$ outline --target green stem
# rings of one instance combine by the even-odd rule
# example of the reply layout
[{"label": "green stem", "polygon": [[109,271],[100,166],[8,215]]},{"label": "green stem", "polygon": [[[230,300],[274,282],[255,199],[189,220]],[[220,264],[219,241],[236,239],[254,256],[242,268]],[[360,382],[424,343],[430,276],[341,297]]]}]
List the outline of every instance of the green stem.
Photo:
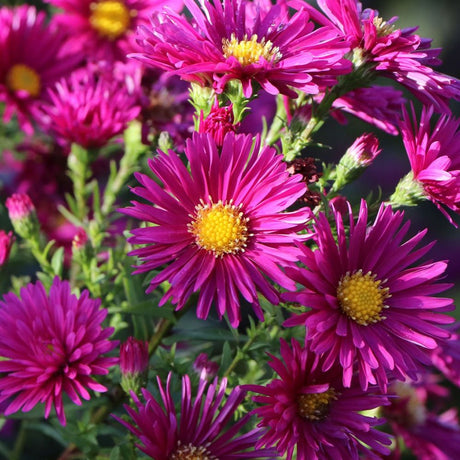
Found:
[{"label": "green stem", "polygon": [[23,419],[20,426],[19,432],[16,439],[13,450],[11,453],[11,460],[20,460],[26,439],[26,423]]},{"label": "green stem", "polygon": [[245,344],[236,354],[233,360],[223,375],[223,377],[228,377],[230,374],[234,369],[239,362],[243,359],[250,347],[253,343],[258,337],[258,334],[254,334],[253,336],[249,338]]}]

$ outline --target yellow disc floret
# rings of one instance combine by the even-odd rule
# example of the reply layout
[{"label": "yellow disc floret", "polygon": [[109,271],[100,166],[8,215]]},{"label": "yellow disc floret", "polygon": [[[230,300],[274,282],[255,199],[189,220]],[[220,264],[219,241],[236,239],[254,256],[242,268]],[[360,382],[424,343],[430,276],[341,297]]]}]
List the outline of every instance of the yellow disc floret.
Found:
[{"label": "yellow disc floret", "polygon": [[223,53],[225,58],[234,57],[244,66],[245,66],[259,62],[259,61],[262,56],[267,62],[278,62],[282,57],[278,47],[273,47],[272,41],[265,41],[264,37],[259,43],[257,35],[253,35],[249,40],[246,34],[242,40],[238,40],[233,33],[230,39],[223,39]]},{"label": "yellow disc floret", "polygon": [[215,456],[210,454],[204,447],[196,447],[191,444],[185,445],[181,445],[179,440],[179,444],[176,450],[170,455],[169,460],[218,460]]},{"label": "yellow disc floret", "polygon": [[9,70],[6,76],[6,86],[12,91],[23,91],[28,92],[31,97],[36,97],[40,94],[41,86],[40,77],[37,72],[28,66],[23,64],[14,64]]},{"label": "yellow disc floret", "polygon": [[131,12],[122,1],[99,1],[90,4],[91,13],[89,19],[91,25],[99,34],[101,36],[110,40],[114,40],[124,34],[129,29],[131,18],[134,12]]},{"label": "yellow disc floret", "polygon": [[224,204],[220,200],[218,203],[204,204],[204,202],[196,206],[192,222],[188,225],[188,229],[195,237],[196,244],[200,247],[211,252],[217,257],[221,257],[226,254],[234,254],[240,251],[244,251],[248,237],[248,220],[241,211],[241,205]]},{"label": "yellow disc floret", "polygon": [[342,312],[357,323],[365,326],[386,319],[381,314],[383,308],[389,308],[384,303],[389,296],[389,289],[381,287],[382,281],[376,280],[376,276],[370,272],[363,274],[363,270],[359,270],[352,274],[348,273],[342,277],[337,289],[337,296]]},{"label": "yellow disc floret", "polygon": [[327,391],[320,393],[302,394],[297,397],[297,413],[302,417],[310,421],[316,421],[324,419],[328,415],[331,402],[337,399],[337,393],[334,388],[330,387]]}]

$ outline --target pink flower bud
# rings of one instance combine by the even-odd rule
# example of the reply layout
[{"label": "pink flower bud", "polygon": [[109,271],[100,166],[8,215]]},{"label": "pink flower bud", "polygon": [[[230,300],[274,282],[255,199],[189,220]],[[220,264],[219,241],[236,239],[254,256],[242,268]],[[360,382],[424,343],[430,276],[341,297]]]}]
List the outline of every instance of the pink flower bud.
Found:
[{"label": "pink flower bud", "polygon": [[206,353],[200,353],[196,359],[193,365],[194,370],[200,375],[204,373],[206,378],[212,379],[216,376],[219,367],[217,363],[213,361],[208,360],[208,357]]},{"label": "pink flower bud", "polygon": [[221,148],[225,135],[229,132],[235,132],[238,126],[234,124],[233,108],[232,104],[225,107],[219,107],[217,99],[208,116],[205,119],[201,111],[199,130],[200,133],[211,133],[217,145]]},{"label": "pink flower bud", "polygon": [[379,148],[379,142],[375,135],[371,133],[366,133],[359,137],[358,137],[348,150],[347,154],[348,153],[355,159],[359,166],[366,167],[370,165],[381,151]]},{"label": "pink flower bud", "polygon": [[133,337],[129,337],[120,347],[120,366],[122,374],[135,374],[144,373],[148,367],[149,360],[148,349],[148,342],[136,339]]},{"label": "pink flower bud", "polygon": [[9,212],[9,216],[12,222],[28,218],[31,214],[35,212],[35,208],[30,198],[27,194],[19,193],[15,193],[9,197],[6,201],[6,206]]}]

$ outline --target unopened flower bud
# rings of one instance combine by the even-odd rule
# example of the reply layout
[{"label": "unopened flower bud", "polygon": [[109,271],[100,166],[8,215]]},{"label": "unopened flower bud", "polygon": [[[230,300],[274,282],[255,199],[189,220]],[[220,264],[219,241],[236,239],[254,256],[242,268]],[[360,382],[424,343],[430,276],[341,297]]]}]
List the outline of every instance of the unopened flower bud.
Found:
[{"label": "unopened flower bud", "polygon": [[349,147],[345,154],[341,159],[336,169],[336,179],[332,189],[333,191],[337,191],[344,187],[347,184],[357,179],[367,167],[371,164],[381,151],[379,148],[379,142],[375,135],[368,133],[366,133],[356,139],[354,143]]},{"label": "unopened flower bud", "polygon": [[128,393],[131,391],[138,393],[141,387],[146,386],[149,361],[148,342],[129,337],[120,347],[120,368],[122,376],[121,385],[124,391]]},{"label": "unopened flower bud", "polygon": [[210,133],[213,137],[217,146],[222,147],[225,135],[229,132],[235,132],[238,126],[234,124],[233,104],[223,107],[219,107],[217,98],[208,116],[205,119],[202,110],[200,116],[199,133]]},{"label": "unopened flower bud", "polygon": [[5,264],[8,260],[11,248],[13,244],[15,239],[12,233],[12,232],[7,233],[3,230],[0,230],[0,267]]},{"label": "unopened flower bud", "polygon": [[204,374],[205,378],[210,379],[214,378],[217,374],[218,368],[219,367],[217,363],[213,361],[208,360],[208,357],[206,353],[200,353],[196,359],[193,365],[193,369],[200,375]]},{"label": "unopened flower bud", "polygon": [[17,234],[26,239],[30,238],[37,234],[39,230],[39,225],[38,220],[34,206],[30,198],[27,194],[19,193],[15,193],[6,200],[6,206],[8,210],[10,219]]}]

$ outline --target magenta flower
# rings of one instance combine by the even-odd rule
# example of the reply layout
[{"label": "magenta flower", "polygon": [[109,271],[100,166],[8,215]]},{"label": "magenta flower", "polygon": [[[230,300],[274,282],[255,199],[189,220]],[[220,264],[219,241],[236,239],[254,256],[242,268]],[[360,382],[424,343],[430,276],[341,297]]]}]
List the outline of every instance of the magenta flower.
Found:
[{"label": "magenta flower", "polygon": [[405,109],[403,115],[403,120],[400,126],[404,144],[412,169],[412,177],[422,190],[422,194],[431,200],[452,224],[452,219],[446,211],[444,206],[460,214],[460,119],[445,115],[440,116],[433,129],[430,128],[430,121],[433,115],[433,107],[423,107],[419,123],[412,107],[412,120]]},{"label": "magenta flower", "polygon": [[[286,459],[309,460],[342,459],[359,460],[361,452],[373,459],[381,458],[377,454],[389,454],[389,449],[385,446],[391,443],[390,436],[377,430],[373,426],[383,423],[384,419],[377,419],[362,415],[360,411],[372,409],[388,403],[386,397],[379,393],[371,390],[365,393],[359,386],[354,385],[350,388],[344,388],[340,369],[333,367],[324,372],[322,368],[324,361],[306,348],[302,348],[297,341],[293,340],[291,349],[286,341],[281,340],[281,360],[271,355],[272,360],[269,364],[279,376],[265,386],[255,385],[245,385],[244,389],[261,394],[253,398],[260,406],[253,410],[261,420],[258,426],[268,428],[256,444],[256,448],[276,446],[280,455],[286,455]],[[362,443],[370,447],[369,451]],[[293,455],[296,449],[297,456]]]},{"label": "magenta flower", "polygon": [[144,52],[131,55],[146,64],[163,70],[172,71],[183,79],[204,85],[213,83],[218,92],[222,92],[230,80],[241,80],[245,96],[249,97],[253,92],[252,81],[256,82],[270,94],[283,93],[293,98],[297,95],[292,87],[315,95],[319,90],[319,86],[324,87],[336,83],[336,76],[351,71],[350,62],[342,58],[349,49],[332,27],[323,27],[316,29],[307,12],[300,8],[291,18],[285,5],[273,5],[269,2],[259,2],[255,5],[247,0],[221,0],[214,2],[199,2],[199,7],[196,0],[185,0],[184,3],[189,10],[193,19],[165,10],[157,16],[153,17],[151,27],[142,26],[139,30],[139,40]]},{"label": "magenta flower", "polygon": [[170,288],[161,301],[161,306],[169,299],[181,310],[193,292],[200,291],[196,305],[198,318],[206,319],[214,301],[220,318],[227,312],[231,325],[237,327],[240,319],[240,295],[251,304],[259,319],[263,321],[263,315],[258,299],[257,290],[273,304],[278,303],[279,295],[268,279],[289,290],[295,290],[295,285],[280,268],[292,265],[297,261],[300,251],[294,243],[305,239],[309,235],[297,235],[297,231],[303,229],[311,214],[309,208],[290,213],[282,212],[304,194],[306,188],[300,175],[289,176],[282,158],[274,149],[267,147],[260,150],[260,138],[253,144],[252,136],[230,134],[225,137],[221,153],[210,134],[196,134],[186,143],[185,154],[190,164],[190,172],[176,153],[159,151],[157,157],[149,162],[150,169],[163,184],[163,189],[157,182],[142,174],[135,175],[141,186],[133,189],[134,193],[153,204],[133,203],[133,207],[121,210],[126,214],[155,225],[133,230],[129,243],[144,246],[131,252],[143,262],[134,273],[148,272],[163,267],[151,281],[147,292],[151,292],[168,279]]},{"label": "magenta flower", "polygon": [[[399,382],[391,386],[390,391],[398,396],[389,398],[391,405],[383,407],[383,412],[394,434],[402,438],[406,447],[410,449],[418,460],[452,460],[458,457],[458,447],[460,443],[460,427],[458,421],[456,409],[451,409],[439,415],[433,412],[428,408],[427,393],[423,386],[413,385],[409,382],[405,383]],[[401,458],[398,448],[392,458],[397,459]]]},{"label": "magenta flower", "polygon": [[63,31],[57,28],[55,23],[47,25],[45,12],[39,12],[32,6],[23,5],[12,9],[4,7],[0,9],[0,78],[0,102],[5,102],[4,121],[8,122],[15,113],[21,128],[26,134],[33,134],[31,120],[36,118],[38,105],[46,96],[47,88],[74,68],[79,58],[75,56],[71,57],[62,55],[62,47],[65,42],[65,37]]},{"label": "magenta flower", "polygon": [[253,448],[260,435],[260,429],[254,429],[242,435],[237,434],[247,423],[250,415],[245,415],[235,423],[234,414],[245,397],[245,392],[239,387],[234,388],[224,400],[228,380],[223,379],[218,386],[217,379],[209,386],[205,379],[200,379],[195,396],[193,396],[190,379],[186,374],[182,379],[182,394],[180,410],[177,412],[171,393],[171,375],[169,373],[165,389],[159,377],[156,378],[161,397],[160,403],[144,388],[142,393],[145,403],[141,402],[135,394],[130,393],[138,410],[125,405],[126,410],[132,419],[131,423],[113,416],[138,438],[137,448],[155,460],[166,460],[191,458],[198,459],[214,459],[231,460],[255,458],[274,458],[273,450]]},{"label": "magenta flower", "polygon": [[102,328],[102,322],[107,314],[107,310],[99,309],[100,301],[90,299],[86,290],[78,297],[70,293],[70,284],[55,277],[48,296],[41,282],[30,284],[20,290],[20,298],[12,293],[6,294],[0,304],[1,313],[0,320],[0,373],[0,402],[9,401],[4,413],[8,415],[21,410],[25,412],[29,411],[39,403],[45,403],[45,418],[49,416],[53,404],[61,425],[66,423],[62,396],[65,392],[74,404],[81,405],[80,397],[86,400],[91,399],[87,389],[104,393],[107,389],[93,378],[94,375],[104,375],[108,373],[108,368],[117,362],[117,358],[104,357],[103,354],[113,349],[118,343],[107,340],[114,328]]},{"label": "magenta flower", "polygon": [[367,122],[392,135],[397,135],[399,132],[398,127],[401,117],[401,110],[406,101],[403,97],[403,93],[391,87],[379,86],[375,86],[359,88],[353,91],[348,92],[333,102],[333,108],[338,110],[332,110],[331,115],[341,123],[346,123],[346,119],[343,112],[349,113]]},{"label": "magenta flower", "polygon": [[428,252],[433,244],[415,249],[427,231],[420,232],[406,242],[401,243],[409,228],[410,222],[403,224],[403,212],[392,212],[391,206],[381,206],[373,224],[368,227],[368,208],[363,200],[356,224],[349,210],[349,236],[346,236],[344,223],[340,212],[332,210],[337,230],[337,243],[327,217],[323,214],[319,215],[316,222],[314,239],[318,247],[316,251],[304,246],[301,261],[305,267],[287,270],[287,274],[305,287],[297,293],[285,293],[285,300],[294,301],[311,308],[306,312],[292,317],[285,322],[286,326],[305,325],[311,350],[319,355],[324,354],[323,370],[327,371],[337,362],[343,367],[343,379],[345,387],[350,385],[353,374],[357,369],[362,389],[375,382],[384,390],[390,376],[404,381],[406,375],[415,379],[417,370],[421,369],[423,364],[429,364],[429,352],[438,346],[438,341],[450,336],[446,330],[438,326],[453,322],[453,318],[442,313],[454,309],[452,299],[432,296],[447,289],[450,285],[436,282],[443,274],[446,268],[446,262],[429,262],[414,266],[415,262]]},{"label": "magenta flower", "polygon": [[95,69],[81,69],[71,74],[68,78],[60,80],[49,92],[49,102],[41,107],[44,113],[42,122],[47,129],[68,143],[75,143],[87,148],[96,148],[106,145],[110,139],[125,130],[128,123],[140,113],[140,105],[136,105],[136,99],[129,91],[124,81],[115,79],[112,75],[100,74]]},{"label": "magenta flower", "polygon": [[[396,17],[386,21],[379,17],[377,11],[369,9],[361,11],[361,3],[357,0],[316,0],[328,19],[320,21],[324,24],[333,24],[343,35],[349,43],[354,53],[354,61],[357,66],[368,65],[376,72],[398,82],[414,93],[417,98],[426,104],[432,104],[439,112],[450,112],[448,104],[451,99],[460,100],[460,81],[453,77],[448,76],[433,70],[432,66],[439,65],[440,61],[437,57],[441,49],[430,49],[431,40],[422,38],[413,33],[418,28],[398,29],[394,26]],[[294,1],[295,6],[300,2]]]},{"label": "magenta flower", "polygon": [[4,230],[0,230],[0,267],[7,263],[7,262],[9,258],[11,248],[15,240],[15,238],[10,230],[7,234]]},{"label": "magenta flower", "polygon": [[56,15],[56,20],[68,31],[70,36],[66,48],[69,52],[78,53],[89,60],[117,61],[126,61],[126,55],[139,49],[135,41],[135,32],[138,26],[148,23],[148,18],[166,4],[170,7],[180,11],[183,5],[182,0],[49,0],[45,1],[65,11]]}]

